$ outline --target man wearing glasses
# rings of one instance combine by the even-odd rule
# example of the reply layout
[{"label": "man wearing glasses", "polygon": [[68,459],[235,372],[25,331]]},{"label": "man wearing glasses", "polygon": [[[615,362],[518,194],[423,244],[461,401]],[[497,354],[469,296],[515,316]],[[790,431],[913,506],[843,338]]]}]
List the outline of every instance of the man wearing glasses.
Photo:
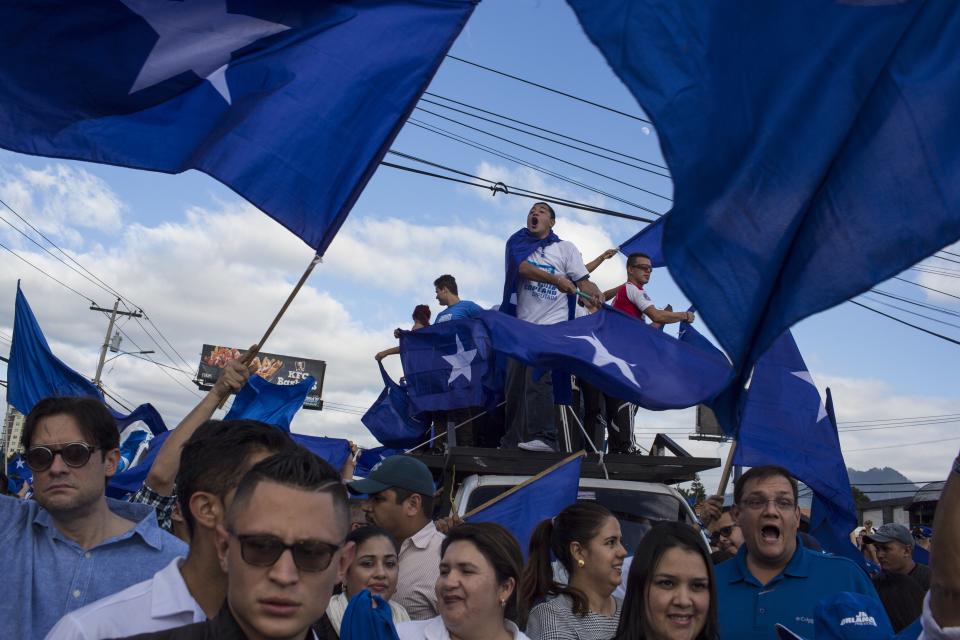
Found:
[{"label": "man wearing glasses", "polygon": [[355,552],[352,543],[344,544],[349,528],[349,510],[346,491],[336,470],[304,448],[298,448],[272,456],[255,465],[242,479],[227,513],[226,522],[217,528],[217,547],[220,564],[227,576],[226,600],[217,617],[207,621],[139,636],[141,640],[228,638],[278,638],[325,640],[324,634],[312,625],[323,617],[335,584],[342,580]]},{"label": "man wearing glasses", "polygon": [[8,597],[0,599],[0,615],[6,638],[41,639],[64,614],[148,578],[186,550],[185,544],[159,528],[153,508],[105,498],[106,481],[116,472],[119,459],[119,433],[113,417],[101,402],[93,398],[52,397],[39,401],[26,417],[23,436],[26,462],[33,472],[34,501],[0,495],[0,566],[4,567]]},{"label": "man wearing glasses", "polygon": [[797,483],[784,468],[774,466],[760,466],[748,470],[735,485],[734,504],[730,512],[741,530],[744,541],[735,557],[716,566],[716,577],[720,632],[721,638],[777,638],[774,624],[793,625],[803,637],[813,637],[815,607],[826,596],[840,592],[854,592],[878,598],[868,576],[847,558],[818,553],[805,548],[797,539],[800,518]]},{"label": "man wearing glasses", "polygon": [[711,543],[715,543],[719,550],[732,556],[736,554],[744,542],[743,535],[739,526],[734,519],[731,512],[732,507],[724,508],[719,518],[708,527],[711,533]]}]

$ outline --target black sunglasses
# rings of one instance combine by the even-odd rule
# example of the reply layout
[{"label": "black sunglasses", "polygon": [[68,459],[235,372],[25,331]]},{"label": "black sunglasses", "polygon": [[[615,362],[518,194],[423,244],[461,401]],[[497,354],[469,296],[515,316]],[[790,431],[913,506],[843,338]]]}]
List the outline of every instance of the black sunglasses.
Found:
[{"label": "black sunglasses", "polygon": [[261,567],[272,567],[286,550],[290,549],[296,567],[300,570],[308,572],[318,572],[326,570],[329,566],[335,553],[343,544],[337,545],[318,540],[305,540],[289,545],[276,536],[262,534],[242,535],[229,530],[230,534],[239,540],[242,559],[249,565]]},{"label": "black sunglasses", "polygon": [[729,538],[733,530],[737,525],[728,525],[717,530],[712,534],[711,538],[711,542],[717,543],[721,536],[724,537]]},{"label": "black sunglasses", "polygon": [[45,471],[51,467],[55,458],[59,454],[66,465],[76,468],[84,466],[89,460],[96,447],[80,442],[73,442],[59,447],[47,446],[38,446],[32,447],[26,452],[25,459],[28,467],[34,472],[40,472]]}]

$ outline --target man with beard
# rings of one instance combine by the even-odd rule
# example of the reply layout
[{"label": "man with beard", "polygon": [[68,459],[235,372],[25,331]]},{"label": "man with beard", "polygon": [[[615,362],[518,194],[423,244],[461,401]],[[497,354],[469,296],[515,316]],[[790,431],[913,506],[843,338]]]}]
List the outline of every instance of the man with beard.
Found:
[{"label": "man with beard", "polygon": [[0,495],[0,566],[4,567],[6,596],[0,600],[0,616],[7,639],[42,639],[62,615],[148,578],[188,550],[182,542],[159,528],[154,510],[148,506],[105,498],[106,481],[116,473],[119,457],[119,433],[114,419],[102,401],[86,397],[49,397],[38,402],[26,417],[23,435],[26,462],[33,472],[34,501]]},{"label": "man with beard", "polygon": [[735,557],[716,566],[716,576],[720,631],[723,638],[776,638],[774,624],[779,623],[806,637],[813,637],[815,607],[826,596],[843,591],[860,593],[877,599],[877,594],[867,576],[853,563],[845,558],[813,552],[798,541],[797,534],[800,521],[797,484],[786,469],[772,465],[751,468],[736,483],[731,512],[742,533],[744,541]]}]

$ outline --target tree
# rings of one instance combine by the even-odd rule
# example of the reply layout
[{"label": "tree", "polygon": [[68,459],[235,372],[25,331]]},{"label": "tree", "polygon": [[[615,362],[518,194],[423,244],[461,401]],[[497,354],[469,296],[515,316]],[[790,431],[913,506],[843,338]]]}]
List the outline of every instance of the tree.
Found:
[{"label": "tree", "polygon": [[705,489],[700,479],[698,473],[688,489],[678,488],[679,493],[685,497],[692,505],[701,503],[705,501],[707,496]]},{"label": "tree", "polygon": [[852,486],[851,489],[852,489],[853,499],[856,507],[861,508],[871,502],[871,500],[867,494],[866,494],[856,486]]}]

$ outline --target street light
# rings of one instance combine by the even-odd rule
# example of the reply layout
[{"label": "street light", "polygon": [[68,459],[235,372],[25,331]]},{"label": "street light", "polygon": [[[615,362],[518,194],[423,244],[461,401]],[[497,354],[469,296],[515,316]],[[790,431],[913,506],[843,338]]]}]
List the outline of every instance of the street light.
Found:
[{"label": "street light", "polygon": [[143,350],[145,351],[130,352],[120,351],[115,355],[105,360],[104,363],[105,364],[110,361],[123,355],[131,355],[135,356],[156,353],[152,350]]}]

